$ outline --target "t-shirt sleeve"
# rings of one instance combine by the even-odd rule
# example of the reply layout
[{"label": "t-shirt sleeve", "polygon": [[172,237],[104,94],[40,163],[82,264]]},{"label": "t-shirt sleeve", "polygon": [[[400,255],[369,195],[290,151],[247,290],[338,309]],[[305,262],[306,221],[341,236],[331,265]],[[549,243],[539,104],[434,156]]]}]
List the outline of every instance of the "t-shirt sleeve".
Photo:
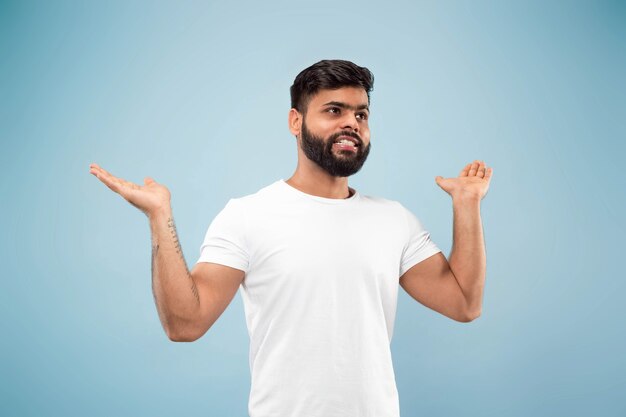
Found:
[{"label": "t-shirt sleeve", "polygon": [[248,249],[245,243],[245,219],[244,214],[235,199],[231,199],[222,210],[214,219],[209,226],[202,244],[200,248],[200,256],[197,263],[204,262],[214,263],[223,265],[238,269],[246,272],[248,267],[249,261]]},{"label": "t-shirt sleeve", "polygon": [[415,215],[402,206],[408,225],[408,238],[403,251],[400,269],[400,277],[413,266],[435,254],[441,251],[430,238],[430,233],[424,229],[423,225]]}]

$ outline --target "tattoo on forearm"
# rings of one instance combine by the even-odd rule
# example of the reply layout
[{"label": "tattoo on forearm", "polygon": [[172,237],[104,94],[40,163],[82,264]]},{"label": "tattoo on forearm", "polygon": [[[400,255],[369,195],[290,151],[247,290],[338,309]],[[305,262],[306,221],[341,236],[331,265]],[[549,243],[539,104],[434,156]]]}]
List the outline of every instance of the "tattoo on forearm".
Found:
[{"label": "tattoo on forearm", "polygon": [[159,244],[155,244],[153,245],[152,246],[152,260],[151,264],[152,284],[152,290],[155,303],[155,304],[159,304],[158,303],[156,292],[154,286],[154,279],[156,267],[156,261],[159,248]]},{"label": "tattoo on forearm", "polygon": [[179,254],[184,265],[185,266],[186,274],[191,283],[191,289],[196,300],[199,301],[199,295],[194,281],[189,271],[185,260],[177,233],[176,227],[173,218],[169,218],[167,224],[174,242],[177,253]]},{"label": "tattoo on forearm", "polygon": [[169,218],[167,223],[172,237],[174,241],[176,250],[177,252],[178,253],[182,255],[182,251],[178,237],[176,227],[173,219]]}]

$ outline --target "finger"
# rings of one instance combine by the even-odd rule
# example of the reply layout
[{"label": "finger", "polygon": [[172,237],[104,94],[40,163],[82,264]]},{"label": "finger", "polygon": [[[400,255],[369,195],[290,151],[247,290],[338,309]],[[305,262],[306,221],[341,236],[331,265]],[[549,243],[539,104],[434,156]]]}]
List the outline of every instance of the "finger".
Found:
[{"label": "finger", "polygon": [[484,162],[485,161],[480,161],[476,176],[480,178],[484,178],[485,174],[486,166]]},{"label": "finger", "polygon": [[485,176],[484,178],[488,181],[490,181],[493,173],[493,168],[490,167],[486,169]]},{"label": "finger", "polygon": [[101,167],[96,164],[91,164],[90,167],[90,173],[97,176],[97,177],[106,175],[110,177],[114,177],[112,175]]},{"label": "finger", "polygon": [[471,165],[468,175],[469,176],[476,176],[477,171],[479,166],[479,161],[477,160],[475,160]]},{"label": "finger", "polygon": [[97,177],[104,182],[110,182],[121,183],[122,179],[115,176],[110,173],[101,167],[98,166],[96,165],[91,168],[91,173],[95,175]]},{"label": "finger", "polygon": [[106,177],[101,174],[100,175],[96,175],[105,185],[113,191],[119,194],[122,194],[122,190],[123,186],[120,184],[119,179],[112,179],[108,177]]},{"label": "finger", "polygon": [[104,169],[97,164],[98,163],[91,163],[90,166],[90,171],[98,170],[102,170]]},{"label": "finger", "polygon": [[121,184],[126,187],[130,189],[137,190],[141,188],[141,186],[133,182],[125,180],[126,179],[119,178]]},{"label": "finger", "polygon": [[130,189],[136,190],[142,188],[137,184],[126,180],[120,177],[116,177],[104,169],[100,168],[100,173],[105,181],[108,180],[113,183],[118,185],[120,191],[124,191],[125,188]]},{"label": "finger", "polygon": [[110,182],[116,180],[117,178],[102,168],[97,166],[90,169],[90,173],[94,175],[99,179],[104,182]]},{"label": "finger", "polygon": [[441,176],[436,176],[435,179],[436,184],[441,188],[445,190],[445,186],[447,182],[448,179],[445,178]]},{"label": "finger", "polygon": [[96,172],[99,172],[100,168],[101,169],[98,165],[94,163],[95,164],[90,164],[90,173],[95,175]]},{"label": "finger", "polygon": [[469,171],[471,167],[471,163],[469,163],[460,171],[459,176],[460,177],[467,177],[469,173]]},{"label": "finger", "polygon": [[100,167],[92,167],[92,173],[108,187],[115,192],[125,196],[130,188],[134,190],[141,188],[138,185],[124,179],[116,177],[107,171]]}]

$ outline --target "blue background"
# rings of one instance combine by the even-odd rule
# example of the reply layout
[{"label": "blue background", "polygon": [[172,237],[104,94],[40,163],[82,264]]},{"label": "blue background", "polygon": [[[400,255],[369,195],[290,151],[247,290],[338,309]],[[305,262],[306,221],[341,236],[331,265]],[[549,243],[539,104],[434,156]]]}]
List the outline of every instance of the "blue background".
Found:
[{"label": "blue background", "polygon": [[495,169],[489,192],[481,204],[489,263],[482,316],[470,324],[457,323],[423,307],[401,290],[392,350],[403,416],[626,416],[626,340],[624,328],[624,252],[626,93],[626,3],[618,1],[506,2],[326,2],[307,2],[0,2],[0,190],[2,197],[2,288],[0,292],[0,414],[20,416],[246,416],[249,387],[248,338],[240,294],[206,335],[190,345],[170,342],[161,328],[151,294],[149,225],[145,216],[89,174],[88,164],[95,161],[115,174],[139,183],[148,175],[169,187],[178,230],[189,265],[195,264],[206,228],[229,198],[248,194],[294,171],[296,159],[295,139],[287,132],[288,88],[299,71],[322,58],[344,58],[370,68],[377,77],[372,97],[372,152],[363,170],[350,181],[360,192],[399,200],[418,216],[447,256],[451,247],[452,217],[450,197],[433,182],[436,175],[455,176],[466,163],[481,158]]}]

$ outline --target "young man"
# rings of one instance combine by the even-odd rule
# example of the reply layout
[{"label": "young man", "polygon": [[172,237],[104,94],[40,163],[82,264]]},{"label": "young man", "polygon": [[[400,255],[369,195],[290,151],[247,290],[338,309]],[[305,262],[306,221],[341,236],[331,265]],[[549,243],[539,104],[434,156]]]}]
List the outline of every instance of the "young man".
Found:
[{"label": "young man", "polygon": [[148,177],[143,187],[117,178],[93,163],[91,173],[149,216],[152,235],[153,259],[153,289],[159,317],[171,341],[194,341],[203,335],[221,314],[241,287],[250,339],[251,390],[248,409],[251,417],[361,416],[398,417],[399,405],[390,349],[399,285],[423,305],[457,321],[468,322],[480,316],[486,264],[479,203],[487,192],[493,170],[479,160],[465,166],[457,178],[436,177],[436,183],[452,197],[454,213],[454,245],[448,262],[417,218],[398,202],[365,196],[348,186],[348,177],[360,170],[370,150],[369,95],[374,82],[370,71],[345,60],[320,61],[298,74],[291,89],[292,107],[289,113],[289,130],[297,138],[298,164],[294,175],[286,181],[279,180],[251,195],[230,200],[210,225],[201,248],[200,259],[189,273],[175,229],[167,188]]}]

